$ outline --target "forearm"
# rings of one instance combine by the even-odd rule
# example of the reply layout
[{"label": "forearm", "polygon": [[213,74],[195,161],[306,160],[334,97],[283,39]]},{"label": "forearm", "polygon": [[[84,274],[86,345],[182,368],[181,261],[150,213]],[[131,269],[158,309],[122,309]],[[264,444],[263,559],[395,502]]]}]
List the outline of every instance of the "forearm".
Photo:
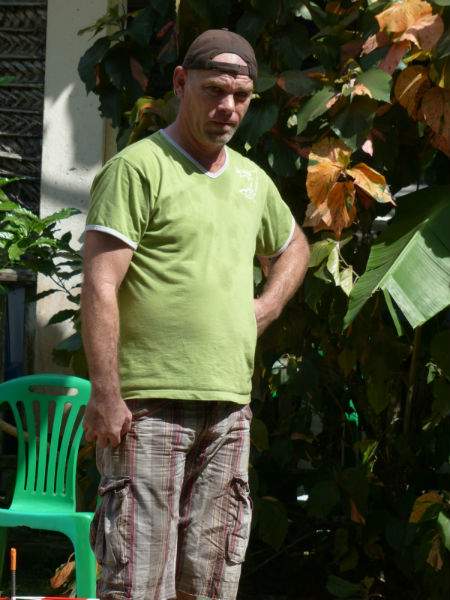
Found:
[{"label": "forearm", "polygon": [[120,397],[120,387],[118,371],[119,314],[117,299],[114,287],[110,285],[98,285],[89,281],[84,282],[82,292],[82,320],[83,340],[91,382],[94,394],[107,394],[113,397]]},{"label": "forearm", "polygon": [[260,297],[255,300],[255,312],[258,324],[258,332],[260,335],[268,325],[279,317],[288,300],[294,295],[304,279],[308,266],[310,253],[308,243],[300,228],[296,227],[295,234],[291,242],[284,252],[269,263],[266,283]]}]

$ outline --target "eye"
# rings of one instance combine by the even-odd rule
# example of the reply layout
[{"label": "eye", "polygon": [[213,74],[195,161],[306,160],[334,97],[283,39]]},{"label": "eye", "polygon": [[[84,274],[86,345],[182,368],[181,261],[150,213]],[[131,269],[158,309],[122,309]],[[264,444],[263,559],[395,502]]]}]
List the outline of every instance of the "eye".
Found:
[{"label": "eye", "polygon": [[240,101],[240,102],[244,102],[250,97],[250,93],[246,92],[239,92],[235,94],[236,99]]}]

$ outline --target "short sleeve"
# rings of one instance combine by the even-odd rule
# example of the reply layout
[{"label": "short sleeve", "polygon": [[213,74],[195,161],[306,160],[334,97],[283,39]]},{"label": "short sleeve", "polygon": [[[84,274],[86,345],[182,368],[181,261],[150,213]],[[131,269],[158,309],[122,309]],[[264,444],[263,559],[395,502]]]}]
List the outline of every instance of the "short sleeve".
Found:
[{"label": "short sleeve", "polygon": [[294,231],[295,221],[289,208],[282,199],[276,187],[273,182],[269,180],[265,203],[256,242],[256,253],[258,256],[271,257],[276,256],[282,253],[290,242]]},{"label": "short sleeve", "polygon": [[86,223],[86,230],[98,230],[112,235],[122,240],[135,250],[148,227],[149,216],[151,212],[151,192],[149,182],[126,160],[119,157],[109,161],[95,177],[91,190],[91,200]]}]

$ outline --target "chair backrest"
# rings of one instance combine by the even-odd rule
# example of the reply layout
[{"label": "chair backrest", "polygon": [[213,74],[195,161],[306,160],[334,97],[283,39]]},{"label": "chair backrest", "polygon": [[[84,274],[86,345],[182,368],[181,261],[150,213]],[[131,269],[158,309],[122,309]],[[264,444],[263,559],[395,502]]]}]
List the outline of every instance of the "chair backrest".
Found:
[{"label": "chair backrest", "polygon": [[54,511],[74,511],[76,507],[75,487],[76,483],[76,469],[78,450],[83,431],[81,426],[84,407],[89,402],[91,387],[89,381],[72,376],[55,374],[43,374],[20,377],[0,384],[0,403],[7,402],[11,408],[16,424],[18,436],[18,452],[16,480],[11,510],[31,510],[35,512]]}]

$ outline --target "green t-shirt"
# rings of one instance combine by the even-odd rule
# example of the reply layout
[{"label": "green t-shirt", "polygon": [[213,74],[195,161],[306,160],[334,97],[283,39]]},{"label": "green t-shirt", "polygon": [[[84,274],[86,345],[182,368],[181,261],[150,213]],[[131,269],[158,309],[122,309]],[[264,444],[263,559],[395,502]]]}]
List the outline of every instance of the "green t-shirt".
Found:
[{"label": "green t-shirt", "polygon": [[161,131],[126,148],[106,163],[95,179],[92,188],[92,199],[87,219],[87,229],[99,230],[118,237],[134,249],[132,261],[119,291],[120,329],[119,370],[123,399],[164,398],[199,400],[219,400],[247,403],[250,397],[256,338],[256,323],[253,307],[253,259],[255,254],[269,256],[283,252],[293,233],[293,217],[270,178],[254,163],[227,147],[227,161],[219,172],[209,173]]}]

